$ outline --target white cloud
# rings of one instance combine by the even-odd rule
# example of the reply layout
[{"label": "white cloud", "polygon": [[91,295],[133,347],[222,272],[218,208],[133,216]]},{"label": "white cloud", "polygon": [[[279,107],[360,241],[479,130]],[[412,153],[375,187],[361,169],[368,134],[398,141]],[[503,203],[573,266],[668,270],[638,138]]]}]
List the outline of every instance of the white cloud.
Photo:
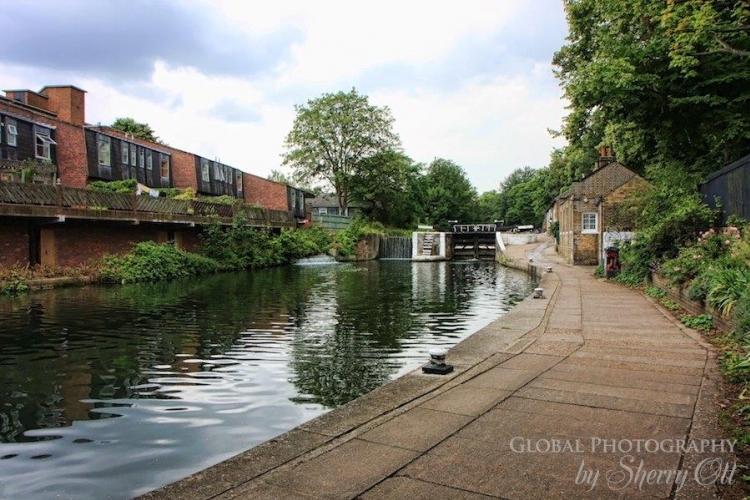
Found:
[{"label": "white cloud", "polygon": [[[555,142],[547,133],[547,128],[558,128],[565,111],[550,66],[551,48],[559,46],[565,33],[562,6],[558,0],[543,0],[531,7],[520,0],[468,0],[462,3],[450,2],[385,0],[373,4],[346,0],[307,1],[281,0],[260,5],[243,0],[207,1],[203,4],[178,4],[182,9],[215,9],[222,17],[222,29],[248,32],[253,40],[275,40],[273,33],[288,30],[296,34],[289,56],[279,59],[274,69],[249,75],[217,76],[161,60],[135,83],[115,85],[112,80],[87,72],[1,66],[5,88],[40,88],[46,84],[71,83],[87,90],[87,121],[110,123],[117,117],[128,116],[151,125],[160,137],[174,147],[222,161],[249,172],[264,176],[280,165],[284,139],[293,124],[295,106],[322,93],[348,89],[355,85],[376,104],[391,107],[406,153],[415,160],[427,163],[435,157],[450,158],[464,167],[479,191],[494,189],[515,167],[546,165]],[[544,30],[531,31],[520,28],[534,20],[540,9],[544,9]],[[216,40],[217,51],[221,48],[221,32],[202,33]]]}]

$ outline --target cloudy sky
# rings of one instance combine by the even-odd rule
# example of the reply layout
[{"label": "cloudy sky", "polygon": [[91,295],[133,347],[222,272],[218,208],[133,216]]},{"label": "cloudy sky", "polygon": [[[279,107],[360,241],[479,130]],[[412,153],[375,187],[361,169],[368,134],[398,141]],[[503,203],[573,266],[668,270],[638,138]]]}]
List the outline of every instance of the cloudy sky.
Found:
[{"label": "cloudy sky", "polygon": [[559,128],[565,105],[549,60],[563,43],[566,32],[562,0],[377,1],[297,0],[250,1],[246,0],[39,0],[32,2],[0,0],[0,29],[4,42],[0,47],[0,89],[40,89],[45,85],[72,84],[87,90],[87,122],[107,124],[124,115],[150,124],[168,144],[262,176],[280,167],[284,139],[294,121],[294,106],[327,92],[348,91],[354,86],[374,104],[391,108],[405,153],[416,161],[428,163],[436,157],[452,159],[463,167],[480,192],[495,188],[512,170],[524,166],[541,167],[547,165],[551,149],[563,145],[549,136],[547,128]]}]

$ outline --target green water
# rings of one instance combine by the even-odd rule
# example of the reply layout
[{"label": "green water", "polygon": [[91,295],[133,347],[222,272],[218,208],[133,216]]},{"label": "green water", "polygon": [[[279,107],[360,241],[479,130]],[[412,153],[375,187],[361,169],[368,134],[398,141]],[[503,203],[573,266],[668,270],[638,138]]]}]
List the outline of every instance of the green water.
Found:
[{"label": "green water", "polygon": [[387,261],[352,264],[297,266],[160,284],[60,289],[0,302],[0,498],[129,498],[169,483],[243,451],[361,395],[423,364],[431,347],[450,347],[507,311],[532,288],[527,275],[485,263],[419,263]]}]

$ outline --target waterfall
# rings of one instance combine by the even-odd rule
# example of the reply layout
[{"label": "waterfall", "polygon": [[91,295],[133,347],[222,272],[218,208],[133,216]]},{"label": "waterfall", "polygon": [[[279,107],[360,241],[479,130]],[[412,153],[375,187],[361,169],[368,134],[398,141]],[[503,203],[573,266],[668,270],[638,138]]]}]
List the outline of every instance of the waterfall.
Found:
[{"label": "waterfall", "polygon": [[412,255],[412,239],[408,236],[381,236],[380,245],[379,259],[391,259],[410,260]]},{"label": "waterfall", "polygon": [[329,265],[338,263],[333,256],[321,254],[316,256],[300,259],[295,263],[296,265],[303,266]]}]

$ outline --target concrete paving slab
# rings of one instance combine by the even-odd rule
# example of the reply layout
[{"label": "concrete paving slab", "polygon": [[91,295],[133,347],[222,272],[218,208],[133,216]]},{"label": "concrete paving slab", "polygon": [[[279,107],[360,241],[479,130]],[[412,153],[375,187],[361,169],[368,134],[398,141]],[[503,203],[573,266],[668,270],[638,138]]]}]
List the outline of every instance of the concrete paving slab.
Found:
[{"label": "concrete paving slab", "polygon": [[[550,403],[546,405],[548,413],[521,411],[517,410],[518,406],[510,403],[506,406],[498,407],[481,416],[461,430],[457,436],[462,438],[493,442],[510,449],[529,448],[528,441],[549,440],[553,439],[579,442],[576,451],[591,455],[605,450],[606,440],[658,439],[684,439],[688,431],[690,421],[686,419],[596,408],[589,409],[589,419],[580,418],[584,414],[574,405],[562,405],[558,403]],[[578,418],[559,418],[561,408],[577,414]],[[556,423],[553,429],[549,427],[550,417],[556,417]],[[633,451],[625,448],[614,449],[623,454]],[[520,397],[513,400],[523,401]]]},{"label": "concrete paving slab", "polygon": [[689,367],[696,368],[702,370],[705,364],[705,359],[685,359],[685,357],[671,358],[657,356],[643,355],[632,355],[620,354],[619,352],[591,351],[587,349],[581,349],[572,354],[570,358],[588,358],[600,360],[609,360],[619,362],[625,362],[640,363],[652,365],[666,366]]},{"label": "concrete paving slab", "polygon": [[689,418],[693,409],[692,405],[665,403],[644,400],[626,399],[615,396],[607,396],[571,391],[560,391],[560,390],[526,386],[516,393],[519,397],[572,404],[600,408],[605,408],[678,417]]},{"label": "concrete paving slab", "polygon": [[179,498],[184,500],[210,498],[238,487],[256,477],[330,441],[330,437],[297,429],[270,440],[246,452],[236,456],[161,489],[148,493],[142,497],[150,500]]},{"label": "concrete paving slab", "polygon": [[702,368],[697,367],[675,366],[642,362],[617,361],[604,359],[571,356],[565,359],[565,364],[588,366],[626,370],[641,371],[649,371],[657,373],[678,374],[693,376],[700,376],[703,372]]},{"label": "concrete paving slab", "polygon": [[537,340],[524,351],[529,354],[538,354],[550,356],[555,356],[563,358],[568,356],[581,347],[582,343],[572,342],[541,341]]},{"label": "concrete paving slab", "polygon": [[418,407],[410,410],[359,436],[357,438],[367,441],[418,451],[427,451],[441,441],[459,430],[472,420],[472,417],[451,413],[432,410],[426,408]]},{"label": "concrete paving slab", "polygon": [[550,356],[535,354],[527,354],[520,354],[504,362],[500,365],[502,368],[513,369],[526,370],[545,371],[561,361],[564,358],[556,356]]},{"label": "concrete paving slab", "polygon": [[387,480],[368,491],[359,498],[365,500],[386,499],[431,500],[439,499],[442,500],[479,500],[495,498],[480,494],[465,491],[419,480],[405,477],[394,477]]},{"label": "concrete paving slab", "polygon": [[290,491],[311,495],[323,498],[351,498],[367,490],[398,470],[418,456],[417,452],[354,439],[326,453],[301,464],[292,469],[275,472],[265,477],[263,481]]},{"label": "concrete paving slab", "polygon": [[555,370],[554,368],[540,376],[540,380],[558,380],[576,383],[593,384],[608,386],[615,388],[624,388],[646,390],[654,391],[662,393],[670,393],[691,395],[696,396],[698,392],[698,386],[693,385],[669,383],[657,381],[644,380],[632,377],[632,373],[625,370],[617,370],[618,373],[613,374],[606,370],[597,370],[596,372]]},{"label": "concrete paving slab", "polygon": [[442,385],[459,373],[454,372],[452,375],[440,377],[430,377],[419,374],[408,374],[359,398],[355,403],[350,403],[335,409],[301,426],[301,429],[333,437],[343,434],[373,419],[394,408],[402,405]]},{"label": "concrete paving slab", "polygon": [[620,378],[637,381],[642,381],[661,382],[669,384],[699,386],[703,378],[702,374],[694,375],[673,374],[655,371],[647,370],[619,369],[607,367],[599,367],[580,364],[575,364],[566,360],[550,368],[550,373],[558,374],[564,372],[568,373],[581,374],[595,378],[599,376],[610,376],[613,378]]},{"label": "concrete paving slab", "polygon": [[[647,485],[639,492],[635,486],[618,491],[608,488],[603,478],[590,492],[585,484],[575,484],[583,461],[586,468],[599,471],[603,475],[608,471],[618,469],[619,457],[614,455],[586,457],[571,453],[515,453],[496,443],[472,440],[454,437],[416,460],[399,474],[405,476],[464,490],[502,498],[643,498],[649,497],[668,498],[671,485]],[[652,468],[656,465],[650,460],[645,466]]]},{"label": "concrete paving slab", "polygon": [[451,389],[440,395],[422,404],[421,407],[429,409],[453,413],[470,416],[476,416],[485,412],[510,395],[512,391],[491,389],[486,388],[480,389],[468,386],[464,384]]},{"label": "concrete paving slab", "polygon": [[543,372],[539,370],[522,370],[505,368],[504,366],[498,366],[476,377],[465,383],[465,387],[472,387],[480,389],[494,389],[508,391],[514,391],[525,385],[530,381],[540,375]]},{"label": "concrete paving slab", "polygon": [[658,402],[680,405],[694,405],[697,390],[690,394],[679,392],[667,392],[663,391],[628,387],[620,387],[595,383],[587,383],[575,381],[570,381],[543,377],[539,377],[529,384],[530,388],[531,387],[562,391],[569,391],[595,395],[607,396],[616,398]]}]

